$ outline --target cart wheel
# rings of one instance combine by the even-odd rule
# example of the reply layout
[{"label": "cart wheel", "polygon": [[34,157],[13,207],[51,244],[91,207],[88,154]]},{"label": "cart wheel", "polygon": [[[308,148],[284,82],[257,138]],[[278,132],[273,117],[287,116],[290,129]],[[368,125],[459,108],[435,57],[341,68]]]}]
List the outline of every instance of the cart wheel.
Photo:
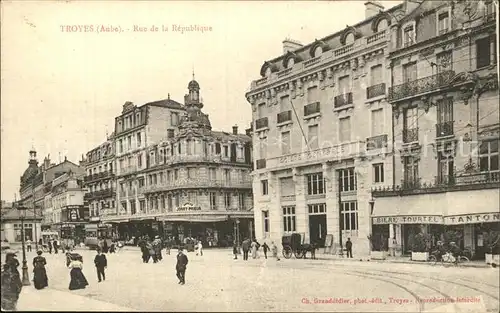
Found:
[{"label": "cart wheel", "polygon": [[304,252],[303,254],[302,250],[298,250],[294,251],[295,258],[300,259],[304,257]]},{"label": "cart wheel", "polygon": [[283,255],[286,259],[290,259],[292,255],[292,250],[289,246],[283,248]]},{"label": "cart wheel", "polygon": [[434,255],[430,255],[432,256],[429,256],[428,262],[432,265],[436,265],[438,260],[436,259],[438,258]]}]

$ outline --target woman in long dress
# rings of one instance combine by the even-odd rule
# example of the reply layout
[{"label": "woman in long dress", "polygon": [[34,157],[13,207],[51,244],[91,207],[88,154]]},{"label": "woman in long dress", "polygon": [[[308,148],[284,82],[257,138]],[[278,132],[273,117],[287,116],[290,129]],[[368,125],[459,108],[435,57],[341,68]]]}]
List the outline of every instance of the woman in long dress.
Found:
[{"label": "woman in long dress", "polygon": [[251,244],[252,258],[255,259],[256,259],[257,255],[257,245],[256,241],[253,241]]},{"label": "woman in long dress", "polygon": [[1,307],[2,311],[16,311],[17,304],[22,288],[22,284],[19,272],[17,269],[19,263],[15,257],[15,253],[7,253],[6,258],[6,263],[2,266],[1,279]]},{"label": "woman in long dress", "polygon": [[44,288],[48,286],[48,279],[45,267],[46,263],[47,264],[46,260],[42,255],[42,251],[40,250],[41,251],[37,251],[37,255],[33,260],[33,270],[34,276],[33,280],[34,284],[34,287],[39,290]]},{"label": "woman in long dress", "polygon": [[68,267],[71,269],[70,274],[70,276],[71,280],[69,286],[69,290],[72,290],[85,289],[88,284],[88,282],[85,277],[82,271],[83,269],[83,260],[81,256],[73,254],[71,257],[71,261]]}]

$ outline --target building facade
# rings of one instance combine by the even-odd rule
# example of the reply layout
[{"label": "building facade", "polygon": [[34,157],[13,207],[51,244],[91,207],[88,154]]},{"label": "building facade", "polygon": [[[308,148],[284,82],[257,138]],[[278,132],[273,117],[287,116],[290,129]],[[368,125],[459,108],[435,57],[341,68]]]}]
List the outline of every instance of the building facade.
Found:
[{"label": "building facade", "polygon": [[262,78],[252,82],[250,91],[245,95],[252,107],[255,170],[253,184],[256,232],[259,240],[272,240],[281,244],[281,236],[292,233],[302,233],[305,243],[315,243],[323,247],[327,235],[332,235],[334,246],[344,245],[348,237],[353,243],[353,250],[356,255],[367,254],[369,250],[370,210],[371,187],[375,184],[392,183],[392,158],[387,139],[392,136],[391,121],[391,109],[386,99],[386,92],[390,75],[387,59],[390,38],[389,27],[394,21],[393,12],[403,5],[384,11],[380,4],[368,1],[365,5],[366,19],[356,24],[307,45],[286,39],[283,43],[283,54],[263,64],[260,73]]},{"label": "building facade", "polygon": [[[251,137],[237,133],[237,127],[230,133],[212,131],[208,115],[202,113],[203,104],[201,100],[199,83],[193,79],[188,86],[189,94],[185,96],[184,105],[170,99],[155,102],[133,109],[124,109],[124,115],[118,119],[115,138],[117,166],[117,210],[114,215],[110,215],[100,218],[104,221],[115,224],[121,237],[127,240],[131,238],[146,235],[152,236],[158,234],[181,241],[186,237],[196,237],[202,239],[207,246],[226,245],[232,241],[235,224],[242,235],[251,236],[252,200],[250,176],[251,168]],[[134,117],[139,121],[139,114],[147,119],[130,133],[121,134],[120,125],[124,125]]]},{"label": "building facade", "polygon": [[432,236],[431,245],[450,236],[450,231],[463,248],[470,248],[479,258],[484,257],[489,232],[500,229],[499,180],[499,106],[498,87],[496,10],[493,1],[421,1],[421,4],[410,3],[393,14],[398,17],[397,22],[390,25],[391,41],[389,58],[391,66],[391,81],[388,98],[393,110],[394,136],[392,140],[395,154],[393,167],[394,183],[374,189],[373,228],[374,233],[396,239],[400,251],[405,254],[411,250],[411,237],[419,233],[426,233]]}]

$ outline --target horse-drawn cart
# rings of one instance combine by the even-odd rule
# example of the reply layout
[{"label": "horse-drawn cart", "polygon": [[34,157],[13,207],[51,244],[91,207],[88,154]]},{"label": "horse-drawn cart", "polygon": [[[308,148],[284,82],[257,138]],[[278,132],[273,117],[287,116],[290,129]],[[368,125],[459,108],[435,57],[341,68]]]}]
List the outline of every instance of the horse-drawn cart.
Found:
[{"label": "horse-drawn cart", "polygon": [[286,259],[291,258],[292,254],[298,259],[305,258],[308,251],[310,251],[310,245],[306,244],[305,246],[302,242],[302,235],[298,233],[294,233],[290,235],[286,235],[282,237],[283,255]]}]

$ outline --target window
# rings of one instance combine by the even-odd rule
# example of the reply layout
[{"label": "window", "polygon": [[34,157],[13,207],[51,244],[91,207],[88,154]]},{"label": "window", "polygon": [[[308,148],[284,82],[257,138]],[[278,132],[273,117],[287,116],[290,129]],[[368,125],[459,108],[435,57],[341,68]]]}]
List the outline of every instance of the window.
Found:
[{"label": "window", "polygon": [[197,193],[195,192],[188,192],[188,198],[189,202],[193,203],[197,203]]},{"label": "window", "polygon": [[138,154],[137,157],[137,164],[140,169],[142,166],[142,154]]},{"label": "window", "polygon": [[136,136],[137,140],[136,138],[137,142],[137,147],[141,147],[142,144],[141,139],[141,133],[137,133]]},{"label": "window", "polygon": [[268,180],[261,180],[261,194],[264,195],[268,195]]},{"label": "window", "polygon": [[485,37],[485,38],[477,40],[476,43],[476,56],[477,68],[481,68],[490,65],[490,37]]},{"label": "window", "polygon": [[351,141],[351,132],[350,117],[344,117],[346,118],[341,118],[339,121],[339,141],[342,142],[347,142]]},{"label": "window", "polygon": [[452,58],[452,51],[446,51],[437,55],[437,69],[439,73],[452,70],[452,63],[453,65]]},{"label": "window", "polygon": [[439,14],[438,15],[438,30],[437,28],[438,35],[444,34],[445,33],[449,31],[449,25],[450,21],[449,16],[449,12],[443,12]]},{"label": "window", "polygon": [[287,232],[292,232],[296,231],[296,221],[295,210],[295,206],[288,206],[282,208],[283,212],[283,217],[284,231]]},{"label": "window", "polygon": [[169,194],[167,196],[167,207],[169,211],[171,211],[173,206],[172,196],[173,195]]},{"label": "window", "polygon": [[172,129],[167,129],[167,138],[169,138],[169,139],[174,137],[174,130]]},{"label": "window", "polygon": [[404,187],[408,188],[417,187],[418,187],[419,178],[418,167],[418,159],[413,156],[405,156],[403,160],[404,170]]},{"label": "window", "polygon": [[210,201],[210,209],[212,210],[216,210],[217,208],[217,197],[215,192],[211,192],[209,193]]},{"label": "window", "polygon": [[174,196],[175,198],[175,206],[178,207],[180,206],[180,195],[176,195]]},{"label": "window", "polygon": [[439,184],[443,184],[452,183],[453,181],[454,175],[453,170],[454,172],[454,161],[453,156],[449,153],[443,151],[439,151],[438,154],[438,182]]},{"label": "window", "polygon": [[266,114],[265,103],[260,103],[258,106],[258,118],[261,118],[266,116]]},{"label": "window", "polygon": [[[33,241],[33,224],[28,223],[24,223],[24,239]],[[22,225],[20,224],[14,224],[15,236],[16,243],[17,242],[21,242],[23,234],[22,233]]]},{"label": "window", "polygon": [[267,211],[263,211],[263,221],[264,233],[268,233],[270,232],[269,217],[269,212]]},{"label": "window", "polygon": [[323,177],[323,173],[314,173],[316,174],[311,174],[306,176],[307,184],[307,194],[310,195],[314,195],[325,194],[325,181]]},{"label": "window", "polygon": [[379,84],[383,82],[384,81],[382,76],[383,74],[382,69],[382,65],[380,64],[372,67],[371,66],[370,77],[370,82],[371,86],[374,86]]},{"label": "window", "polygon": [[212,180],[216,180],[217,178],[216,173],[216,169],[214,168],[209,168],[209,179]]},{"label": "window", "polygon": [[314,51],[314,57],[319,57],[323,52],[323,50],[321,46],[319,46],[315,48]]},{"label": "window", "polygon": [[226,158],[229,157],[229,147],[225,145],[223,146],[224,150],[224,155]]},{"label": "window", "polygon": [[319,144],[318,135],[319,137],[318,129],[318,125],[311,125],[309,126],[308,127],[308,144],[309,148],[314,150],[319,148]]},{"label": "window", "polygon": [[259,148],[260,152],[260,159],[266,159],[267,149],[267,138],[260,138]]},{"label": "window", "polygon": [[132,148],[132,136],[128,136],[127,141],[127,150],[131,150]]},{"label": "window", "polygon": [[186,147],[186,154],[188,155],[192,155],[192,141],[188,139],[185,141]]},{"label": "window", "polygon": [[309,214],[326,214],[326,204],[322,203],[323,204],[316,204],[308,205],[308,210]]},{"label": "window", "polygon": [[244,210],[245,208],[245,195],[243,194],[239,194],[238,197],[239,204],[239,208],[240,210]]},{"label": "window", "polygon": [[320,101],[319,100],[318,87],[316,86],[314,86],[307,89],[307,104],[308,104]]},{"label": "window", "polygon": [[279,179],[280,188],[281,196],[284,197],[295,197],[295,184],[292,177],[285,177]]},{"label": "window", "polygon": [[220,155],[221,153],[221,147],[220,143],[215,143],[215,151],[216,155]]},{"label": "window", "polygon": [[375,136],[380,135],[384,133],[384,120],[383,109],[381,108],[382,109],[372,110],[371,113],[371,132],[372,136]]},{"label": "window", "polygon": [[123,153],[123,141],[121,138],[119,141],[119,152],[122,153]]},{"label": "window", "polygon": [[350,232],[359,230],[358,229],[358,214],[357,201],[347,201],[341,203],[341,220],[340,222],[342,231],[346,231]]},{"label": "window", "polygon": [[383,183],[384,181],[384,164],[382,163],[372,164],[373,170],[373,182],[376,183]]},{"label": "window", "polygon": [[417,64],[416,62],[413,62],[403,65],[403,81],[404,83],[413,81],[417,80]]},{"label": "window", "polygon": [[187,178],[191,178],[189,179],[196,178],[198,176],[197,169],[198,168],[194,168],[190,167],[192,168],[187,168]]},{"label": "window", "polygon": [[139,202],[140,208],[140,212],[145,212],[146,210],[146,204],[145,200],[140,200]]},{"label": "window", "polygon": [[345,44],[348,45],[354,43],[355,39],[355,37],[353,33],[352,32],[348,34],[345,39]]},{"label": "window", "polygon": [[451,97],[446,99],[441,99],[437,101],[437,137],[444,136],[453,135],[453,101]]},{"label": "window", "polygon": [[294,64],[295,61],[293,57],[290,57],[287,62],[287,68],[291,68],[295,65]]},{"label": "window", "polygon": [[171,122],[172,126],[177,126],[179,122],[179,118],[178,113],[174,112],[172,112],[171,115]]},{"label": "window", "polygon": [[480,171],[483,172],[498,171],[500,167],[499,160],[499,143],[498,139],[488,141],[483,141],[480,145],[479,153],[479,157]]},{"label": "window", "polygon": [[224,178],[226,182],[230,182],[231,180],[231,174],[230,169],[224,169]]},{"label": "window", "polygon": [[227,209],[231,207],[231,193],[226,193],[224,194],[224,198],[225,208]]},{"label": "window", "polygon": [[415,43],[415,36],[414,27],[413,25],[409,25],[403,28],[403,43],[404,47],[410,46],[411,45]]},{"label": "window", "polygon": [[288,111],[290,107],[290,102],[289,95],[285,95],[280,98],[280,112]]},{"label": "window", "polygon": [[349,75],[344,76],[339,78],[339,83],[338,90],[340,95],[345,95],[350,92],[350,79]]},{"label": "window", "polygon": [[177,180],[179,178],[178,175],[178,169],[175,169],[174,172],[174,180]]},{"label": "window", "polygon": [[387,29],[388,27],[388,21],[385,19],[383,19],[379,21],[377,25],[377,32],[380,32]]},{"label": "window", "polygon": [[290,131],[286,131],[281,133],[281,151],[283,155],[291,153],[290,152]]},{"label": "window", "polygon": [[356,176],[354,168],[346,168],[348,169],[343,169],[338,171],[340,188],[341,192],[352,191],[357,190],[357,187]]}]

